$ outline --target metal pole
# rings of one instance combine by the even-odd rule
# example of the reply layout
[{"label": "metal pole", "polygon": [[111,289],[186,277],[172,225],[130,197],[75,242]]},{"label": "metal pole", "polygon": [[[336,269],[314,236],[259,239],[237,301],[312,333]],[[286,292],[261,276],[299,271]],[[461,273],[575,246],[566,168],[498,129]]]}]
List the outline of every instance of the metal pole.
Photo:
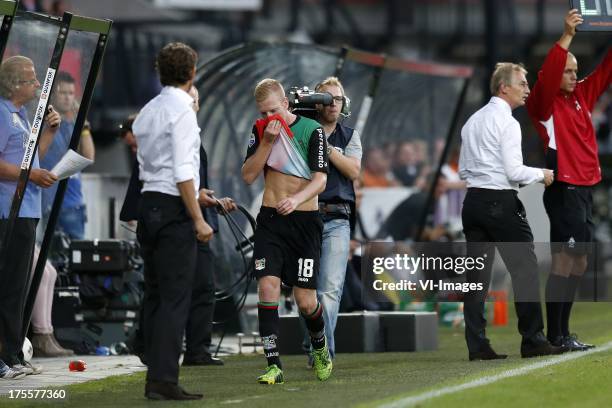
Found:
[{"label": "metal pole", "polygon": [[[86,119],[95,84],[105,51],[112,22],[108,20],[91,19],[79,16],[74,16],[70,13],[64,13],[61,23],[66,24],[66,35],[69,28],[83,31],[98,32],[99,34],[96,50],[94,54],[81,101],[81,106],[77,115],[69,147],[75,150],[78,146],[82,129]],[[36,296],[43,273],[55,227],[67,185],[68,179],[64,179],[60,182],[56,193],[34,272],[23,316],[23,336],[27,333]],[[57,59],[57,67],[61,58],[61,52]]]}]

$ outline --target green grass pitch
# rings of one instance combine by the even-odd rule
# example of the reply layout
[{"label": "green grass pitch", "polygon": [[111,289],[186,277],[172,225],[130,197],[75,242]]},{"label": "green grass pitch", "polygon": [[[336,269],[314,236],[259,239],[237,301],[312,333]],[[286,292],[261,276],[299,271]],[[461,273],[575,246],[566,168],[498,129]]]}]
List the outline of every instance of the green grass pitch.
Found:
[{"label": "green grass pitch", "polygon": [[[181,369],[181,383],[187,390],[204,392],[205,400],[190,402],[149,402],[144,397],[144,373],[114,377],[66,387],[68,398],[61,406],[86,408],[93,407],[188,407],[192,406],[215,407],[284,407],[291,408],[308,407],[373,407],[430,391],[501,373],[511,369],[533,364],[547,358],[521,359],[519,353],[520,341],[511,309],[511,320],[508,326],[490,328],[488,332],[496,351],[510,354],[509,359],[486,362],[468,362],[462,329],[440,328],[440,346],[438,351],[413,353],[341,354],[335,360],[333,377],[325,383],[317,381],[312,371],[307,369],[305,356],[283,356],[285,384],[272,386],[258,385],[255,380],[265,366],[263,355],[227,357],[225,367],[186,367]],[[448,394],[421,402],[418,406],[450,406],[457,407],[494,406],[498,407],[513,406],[567,406],[594,407],[609,406],[612,399],[612,351],[604,351],[539,369],[487,385]],[[575,303],[571,327],[583,340],[601,345],[612,341],[612,303]],[[11,401],[0,397],[0,406],[44,406],[58,403],[51,401]]]}]

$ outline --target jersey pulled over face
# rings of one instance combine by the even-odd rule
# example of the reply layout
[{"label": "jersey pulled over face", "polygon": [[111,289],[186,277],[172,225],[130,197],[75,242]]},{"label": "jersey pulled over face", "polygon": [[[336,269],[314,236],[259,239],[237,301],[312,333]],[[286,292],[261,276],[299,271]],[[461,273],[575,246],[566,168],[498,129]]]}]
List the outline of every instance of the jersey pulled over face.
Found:
[{"label": "jersey pulled over face", "polygon": [[328,172],[328,165],[326,139],[322,128],[316,121],[296,115],[296,120],[288,127],[280,115],[271,115],[256,122],[250,137],[245,160],[255,153],[262,139],[265,127],[271,120],[279,120],[282,124],[280,134],[275,141],[267,161],[266,166],[281,173],[309,180],[312,180],[311,172]]}]

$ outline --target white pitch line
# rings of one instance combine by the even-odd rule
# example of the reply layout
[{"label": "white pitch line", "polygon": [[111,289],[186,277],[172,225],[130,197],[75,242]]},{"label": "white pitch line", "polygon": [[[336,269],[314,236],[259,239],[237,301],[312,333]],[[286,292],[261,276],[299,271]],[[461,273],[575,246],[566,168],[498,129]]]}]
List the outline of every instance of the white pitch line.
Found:
[{"label": "white pitch line", "polygon": [[465,383],[453,386],[446,387],[416,395],[403,398],[399,400],[386,404],[380,405],[379,408],[393,408],[408,407],[427,400],[477,387],[486,385],[508,378],[523,375],[532,371],[584,357],[596,353],[607,351],[612,349],[612,341],[601,346],[582,352],[575,352],[564,354],[550,358],[546,360],[516,368],[510,369],[499,374],[484,377]]}]

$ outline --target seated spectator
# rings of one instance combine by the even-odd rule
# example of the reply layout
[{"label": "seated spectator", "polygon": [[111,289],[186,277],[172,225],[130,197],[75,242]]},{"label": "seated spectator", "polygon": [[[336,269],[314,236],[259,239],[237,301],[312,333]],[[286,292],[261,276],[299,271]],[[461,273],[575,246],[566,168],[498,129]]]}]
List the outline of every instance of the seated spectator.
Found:
[{"label": "seated spectator", "polygon": [[[33,308],[31,324],[33,334],[31,341],[35,357],[61,357],[74,355],[73,351],[61,347],[55,338],[52,323],[52,310],[55,282],[57,277],[57,273],[54,267],[47,260],[44,270]],[[34,258],[32,268],[34,269],[37,263],[40,249],[37,245],[34,252]]]},{"label": "seated spectator", "polygon": [[395,158],[393,168],[393,173],[395,177],[402,185],[410,187],[414,185],[417,178],[420,175],[423,164],[422,163],[418,163],[414,145],[412,142],[402,142],[400,145],[395,154]]},{"label": "seated spectator", "polygon": [[439,181],[444,192],[436,201],[434,220],[435,225],[445,225],[455,233],[459,233],[462,229],[461,213],[463,202],[467,188],[466,182],[459,178],[458,167],[459,149],[455,148],[451,153],[448,162],[442,166],[441,173],[441,177]]},{"label": "seated spectator", "polygon": [[18,9],[21,10],[32,12],[39,12],[43,11],[42,0],[21,0],[18,4]]},{"label": "seated spectator", "polygon": [[[398,205],[387,218],[377,234],[377,239],[384,239],[390,237],[395,241],[411,240],[422,241],[435,241],[447,235],[447,231],[444,225],[435,225],[433,217],[434,206],[431,208],[426,208],[428,194],[428,190],[418,190],[412,194]],[[434,191],[434,200],[437,201],[446,191],[446,179],[441,175]],[[418,230],[423,219],[423,215],[425,215],[425,224],[421,236],[417,239]]]},{"label": "seated spectator", "polygon": [[372,147],[365,152],[364,159],[364,169],[362,177],[363,187],[389,187],[398,186],[399,184],[394,178],[390,170],[391,164],[389,159],[385,157],[381,148],[377,147]]}]

